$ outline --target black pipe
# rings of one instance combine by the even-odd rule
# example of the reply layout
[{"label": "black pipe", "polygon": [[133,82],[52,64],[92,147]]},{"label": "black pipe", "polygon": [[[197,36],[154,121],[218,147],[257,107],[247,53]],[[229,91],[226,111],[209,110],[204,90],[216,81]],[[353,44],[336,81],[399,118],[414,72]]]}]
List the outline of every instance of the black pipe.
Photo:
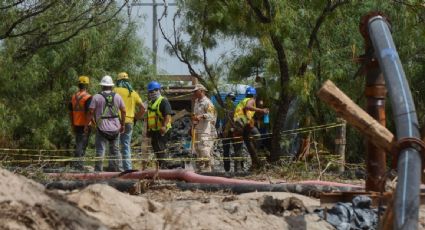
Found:
[{"label": "black pipe", "polygon": [[234,184],[207,184],[193,183],[177,182],[177,187],[182,190],[201,190],[210,192],[223,191],[231,192],[237,194],[247,193],[254,192],[287,192],[300,194],[308,196],[319,197],[321,192],[332,192],[341,191],[339,192],[359,191],[364,189],[353,187],[345,187],[322,185],[300,184]]},{"label": "black pipe", "polygon": [[[396,132],[397,140],[408,137],[420,138],[418,121],[412,96],[397,52],[391,35],[389,25],[386,19],[379,15],[369,19],[368,24],[369,35],[374,48],[375,54],[385,78],[389,91],[396,128]],[[407,147],[400,150],[398,157],[398,181],[396,189],[396,195],[394,203],[395,211],[394,225],[395,229],[417,229],[418,225],[419,207],[420,201],[419,192],[420,194],[421,163],[421,157],[417,150],[411,147]]]},{"label": "black pipe", "polygon": [[115,179],[112,179],[108,180],[89,180],[67,181],[63,181],[65,180],[49,182],[44,184],[47,190],[48,189],[69,190],[81,189],[86,187],[92,184],[106,184],[122,192],[130,192],[128,191],[134,187],[134,185],[139,181],[137,180],[125,180]]},{"label": "black pipe", "polygon": [[248,172],[214,172],[200,172],[197,174],[208,176],[214,176],[230,178],[237,177],[246,177],[252,175],[252,173]]},{"label": "black pipe", "polygon": [[[231,192],[237,194],[256,192],[286,192],[295,193],[318,198],[320,197],[320,193],[325,192],[336,192],[361,191],[364,189],[353,187],[332,186],[324,185],[298,184],[266,184],[262,185],[242,184],[239,185],[235,184],[230,185],[228,184],[207,184],[195,183],[177,182],[176,187],[184,191],[187,190],[195,191],[193,190],[200,190],[212,192],[223,191]],[[64,180],[45,183],[46,189],[71,190],[82,189],[92,184],[106,184],[122,192],[128,192],[133,189],[138,180],[127,180],[113,179],[111,180],[80,180],[64,181]]]}]

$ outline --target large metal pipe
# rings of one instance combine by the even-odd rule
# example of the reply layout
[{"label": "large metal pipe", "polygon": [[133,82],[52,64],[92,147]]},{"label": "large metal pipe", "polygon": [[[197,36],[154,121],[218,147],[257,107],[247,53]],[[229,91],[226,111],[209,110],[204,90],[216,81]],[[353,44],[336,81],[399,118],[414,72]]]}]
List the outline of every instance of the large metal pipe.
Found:
[{"label": "large metal pipe", "polygon": [[[388,87],[396,128],[397,141],[406,138],[420,138],[419,126],[415,109],[408,83],[392,38],[388,22],[382,15],[377,15],[370,18],[367,24],[369,35],[375,51],[375,56],[378,60],[381,69],[384,74],[385,80]],[[396,189],[396,195],[394,203],[395,210],[394,229],[417,229],[418,225],[418,220],[420,199],[419,195],[420,191],[421,166],[421,157],[418,151],[412,147],[405,147],[399,150],[397,167],[398,171],[398,181]]]},{"label": "large metal pipe", "polygon": [[[367,101],[366,111],[382,125],[386,126],[385,105],[386,87],[384,77],[376,60],[370,57],[366,69],[366,85],[365,94]],[[384,150],[375,146],[371,141],[368,141],[366,146],[367,158],[366,163],[367,167],[366,190],[379,192],[383,191],[385,184],[386,160],[386,154]],[[366,53],[370,53],[367,50]]]}]

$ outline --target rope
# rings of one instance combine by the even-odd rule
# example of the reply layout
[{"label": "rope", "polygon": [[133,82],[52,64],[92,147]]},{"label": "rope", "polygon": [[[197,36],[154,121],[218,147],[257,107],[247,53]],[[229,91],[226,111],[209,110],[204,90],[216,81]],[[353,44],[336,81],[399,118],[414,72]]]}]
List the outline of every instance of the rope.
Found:
[{"label": "rope", "polygon": [[[6,148],[0,148],[0,156],[2,155],[6,157],[11,156],[19,156],[38,157],[38,159],[14,160],[5,160],[1,162],[6,163],[22,163],[45,162],[65,162],[72,161],[81,160],[81,157],[72,157],[60,155],[55,156],[49,155],[49,156],[41,154],[44,152],[74,152],[75,149],[30,149],[24,148],[20,149]],[[281,136],[297,134],[309,132],[313,132],[326,129],[338,127],[345,125],[340,123],[329,123],[331,124],[320,125],[281,131]],[[221,138],[212,138],[206,139],[216,142],[226,140],[235,139],[239,139],[239,141],[234,141],[231,143],[227,143],[226,145],[242,144],[244,142],[242,136],[237,137]],[[197,161],[201,158],[156,158],[156,160],[169,161]],[[257,141],[259,141],[271,138],[272,133],[266,133],[251,136]],[[82,157],[88,161],[98,161],[104,159],[112,159],[114,158],[102,157]],[[178,147],[182,147],[185,143],[181,141],[168,145],[168,148]],[[215,159],[249,159],[249,157],[231,157],[225,158],[223,157],[219,158],[215,157]],[[40,153],[35,155],[33,154],[9,153],[3,153],[6,152],[35,152]],[[153,152],[155,151],[149,151],[149,155],[150,154],[168,153],[168,150]],[[131,161],[140,161],[145,159],[137,158],[132,158]],[[137,150],[141,149],[141,147],[132,147],[133,150]],[[44,157],[57,158],[55,159],[41,159]],[[94,152],[94,149],[89,149],[85,152]],[[101,158],[98,160],[93,160],[96,158]],[[151,145],[146,146],[151,148]],[[196,141],[196,143],[200,141]]]}]

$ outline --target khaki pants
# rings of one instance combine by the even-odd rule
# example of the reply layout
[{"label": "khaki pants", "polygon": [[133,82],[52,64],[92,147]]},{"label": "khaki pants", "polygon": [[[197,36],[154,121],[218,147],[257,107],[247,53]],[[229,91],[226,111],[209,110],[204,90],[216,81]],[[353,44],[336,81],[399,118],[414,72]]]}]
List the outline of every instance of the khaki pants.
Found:
[{"label": "khaki pants", "polygon": [[201,158],[197,161],[198,170],[205,171],[211,171],[212,169],[212,164],[213,160],[211,154],[212,156],[212,150],[214,145],[214,141],[210,134],[200,134],[196,133],[196,137],[195,148],[197,156],[197,158]]}]

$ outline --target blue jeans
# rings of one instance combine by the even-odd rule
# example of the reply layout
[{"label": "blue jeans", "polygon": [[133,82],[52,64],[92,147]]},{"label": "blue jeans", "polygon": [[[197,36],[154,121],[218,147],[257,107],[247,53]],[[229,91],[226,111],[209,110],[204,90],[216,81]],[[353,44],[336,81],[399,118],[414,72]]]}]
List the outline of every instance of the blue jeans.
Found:
[{"label": "blue jeans", "polygon": [[122,159],[122,164],[123,170],[132,170],[131,151],[131,141],[132,137],[133,125],[132,123],[125,123],[125,132],[120,134],[120,140]]},{"label": "blue jeans", "polygon": [[95,171],[103,171],[103,162],[106,146],[108,143],[109,145],[109,155],[108,159],[109,161],[109,165],[107,171],[121,171],[120,163],[119,144],[119,136],[112,140],[109,140],[99,133],[99,131],[96,131],[95,142],[96,151],[96,155],[97,159],[95,163]]}]

